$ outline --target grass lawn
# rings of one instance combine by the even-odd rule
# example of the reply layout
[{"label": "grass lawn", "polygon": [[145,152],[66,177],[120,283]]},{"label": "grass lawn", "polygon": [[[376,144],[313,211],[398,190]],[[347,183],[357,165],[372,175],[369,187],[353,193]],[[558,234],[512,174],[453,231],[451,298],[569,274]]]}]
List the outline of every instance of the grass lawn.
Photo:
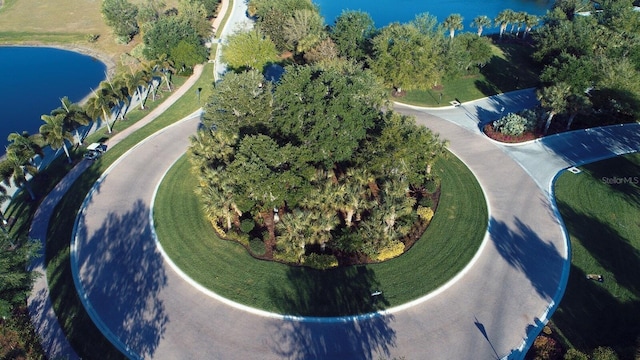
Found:
[{"label": "grass lawn", "polygon": [[435,107],[442,106],[450,106],[449,102],[455,99],[464,102],[519,89],[533,87],[538,84],[538,75],[539,69],[530,57],[533,50],[531,46],[526,44],[506,43],[496,42],[493,47],[493,56],[489,63],[481,69],[479,74],[452,80],[444,80],[442,88],[426,90],[416,90],[408,91],[404,97],[394,99],[400,102],[414,105]]},{"label": "grass lawn", "polygon": [[[71,343],[78,353],[84,358],[119,359],[124,358],[101,334],[87,315],[77,295],[71,273],[69,253],[69,246],[75,217],[82,201],[101,173],[123,153],[146,137],[193,112],[199,107],[196,92],[189,91],[158,118],[111,148],[80,177],[57,206],[50,221],[46,250],[47,276],[56,313]],[[34,202],[27,200],[28,195],[20,192],[7,210],[7,215],[17,219],[12,231],[26,234],[31,220],[39,202],[66,173],[70,168],[64,164],[66,160],[63,155],[52,165],[34,178],[32,185],[38,197],[38,201]],[[206,99],[210,95],[213,78],[213,64],[207,64],[200,78],[193,87],[202,87],[201,99]],[[121,126],[130,126],[132,122],[143,117],[135,110]],[[96,137],[103,137],[105,133],[97,133]],[[77,159],[81,156],[79,151],[74,154]],[[142,115],[148,114],[147,109]]]},{"label": "grass lawn", "polygon": [[[154,217],[157,232],[163,247],[178,266],[197,282],[219,294],[234,301],[269,311],[293,315],[334,316],[368,312],[401,304],[426,294],[449,280],[467,264],[476,252],[485,234],[488,216],[484,196],[474,176],[458,159],[452,155],[441,161],[435,167],[442,177],[442,193],[438,209],[432,222],[422,238],[405,254],[395,259],[375,265],[349,267],[322,271],[301,267],[292,267],[277,263],[252,259],[241,245],[217,238],[211,226],[205,218],[199,200],[193,191],[197,184],[197,178],[190,175],[190,164],[185,155],[171,170],[163,181],[154,208]],[[380,290],[382,294],[375,303],[371,301],[370,292]]]},{"label": "grass lawn", "polygon": [[[40,44],[61,45],[72,48],[76,47],[90,49],[111,59],[114,63],[118,62],[120,54],[130,51],[141,42],[141,37],[137,36],[130,44],[117,44],[111,30],[105,23],[101,13],[101,7],[102,1],[90,0],[5,0],[0,7],[0,44],[11,45],[21,44],[26,45]],[[167,8],[176,7],[179,2],[176,0],[165,1]],[[98,41],[92,42],[87,40],[89,35],[99,35]],[[135,4],[143,4],[145,0],[131,0]]]},{"label": "grass lawn", "polygon": [[[640,335],[640,153],[603,161],[580,167],[584,171],[578,175],[566,172],[557,179],[555,189],[558,205],[570,235],[572,251],[572,263],[567,289],[558,309],[551,319],[553,324],[567,345],[587,353],[599,346],[608,346],[617,351],[621,359],[637,359],[636,349],[640,348],[638,341]],[[601,274],[604,278],[603,283],[586,279],[587,274]]]}]

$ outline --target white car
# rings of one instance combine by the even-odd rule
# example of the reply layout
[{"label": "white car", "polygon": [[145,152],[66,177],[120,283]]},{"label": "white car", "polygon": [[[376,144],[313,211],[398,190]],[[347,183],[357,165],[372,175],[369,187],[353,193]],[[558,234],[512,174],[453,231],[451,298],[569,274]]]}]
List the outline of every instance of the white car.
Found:
[{"label": "white car", "polygon": [[90,160],[94,160],[98,158],[107,150],[107,146],[106,144],[98,143],[94,143],[87,146],[87,152],[82,156],[85,158]]}]

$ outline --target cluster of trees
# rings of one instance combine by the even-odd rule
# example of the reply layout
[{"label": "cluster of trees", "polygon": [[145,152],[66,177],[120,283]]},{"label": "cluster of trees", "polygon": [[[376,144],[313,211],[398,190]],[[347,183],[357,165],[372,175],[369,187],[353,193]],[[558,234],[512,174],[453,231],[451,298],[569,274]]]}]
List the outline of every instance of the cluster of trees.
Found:
[{"label": "cluster of trees", "polygon": [[426,128],[417,126],[412,119],[382,109],[386,102],[385,89],[374,74],[357,66],[329,67],[290,65],[277,85],[267,82],[258,70],[227,74],[216,87],[205,108],[203,127],[193,139],[189,154],[200,181],[198,192],[202,197],[206,212],[219,233],[229,238],[247,241],[254,236],[265,243],[266,257],[297,263],[303,262],[310,253],[359,253],[377,261],[392,253],[396,256],[404,250],[403,240],[423,213],[426,222],[433,213],[418,204],[433,191],[437,180],[429,169],[434,161],[444,153],[444,144]]},{"label": "cluster of trees", "polygon": [[139,5],[131,3],[126,0],[103,0],[101,10],[105,21],[112,29],[118,41],[122,43],[130,43],[136,35],[141,34],[143,42],[141,49],[137,50],[146,60],[156,60],[164,57],[171,61],[179,72],[190,71],[195,64],[201,63],[208,58],[208,50],[205,44],[210,38],[212,34],[210,19],[214,16],[220,0],[181,0],[176,8],[166,9],[166,5],[158,0],[149,0]]},{"label": "cluster of trees", "polygon": [[[566,120],[565,128],[570,129],[577,115],[588,121],[581,126],[603,125],[608,123],[635,121],[640,114],[640,12],[634,10],[632,0],[611,0],[599,1],[598,11],[590,2],[581,0],[558,0],[540,28],[534,34],[536,50],[533,57],[544,66],[540,77],[542,84],[538,92],[538,97],[548,114],[543,126],[545,134],[557,114]],[[577,11],[590,10],[586,15],[576,15]]]},{"label": "cluster of trees", "polygon": [[521,28],[523,38],[539,21],[538,17],[521,12],[505,10],[493,21],[486,16],[477,16],[470,25],[478,29],[476,33],[462,33],[456,37],[455,32],[463,29],[463,18],[458,14],[452,14],[441,23],[428,13],[418,14],[414,20],[404,24],[393,23],[377,30],[369,14],[359,11],[344,11],[331,26],[326,26],[316,6],[309,0],[250,0],[248,13],[256,19],[256,27],[246,33],[240,33],[231,37],[223,52],[223,58],[234,70],[255,69],[262,70],[264,66],[291,55],[289,61],[299,64],[325,64],[348,59],[374,71],[384,81],[386,86],[393,87],[398,91],[414,89],[427,89],[439,84],[444,78],[454,78],[476,72],[492,58],[491,40],[481,36],[484,30],[493,24],[500,27],[501,35],[511,24],[511,32],[515,31],[515,36],[519,36]]}]

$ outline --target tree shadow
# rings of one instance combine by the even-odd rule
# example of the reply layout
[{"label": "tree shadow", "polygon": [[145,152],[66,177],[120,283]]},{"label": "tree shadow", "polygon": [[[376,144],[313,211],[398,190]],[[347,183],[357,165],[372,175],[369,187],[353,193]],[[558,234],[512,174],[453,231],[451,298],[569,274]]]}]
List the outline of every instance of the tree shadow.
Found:
[{"label": "tree shadow", "polygon": [[79,238],[84,240],[78,247],[78,267],[86,298],[94,312],[115,337],[130,351],[143,357],[152,357],[162,337],[169,319],[163,303],[158,294],[167,283],[167,278],[163,265],[163,258],[159,253],[151,235],[148,216],[149,210],[141,200],[137,200],[125,214],[108,213],[100,228],[88,238],[84,226],[80,226]]},{"label": "tree shadow", "polygon": [[609,160],[592,163],[584,167],[582,170],[589,174],[595,179],[600,180],[616,193],[621,195],[624,199],[630,203],[640,207],[640,165],[623,156],[619,156]]},{"label": "tree shadow", "polygon": [[541,143],[547,150],[555,153],[562,158],[568,163],[577,165],[615,157],[619,155],[634,152],[640,150],[640,133],[637,126],[621,126],[617,125],[576,131],[555,135],[543,137]]},{"label": "tree shadow", "polygon": [[510,265],[519,270],[527,277],[540,296],[549,301],[553,299],[559,288],[565,260],[553,243],[541,239],[534,230],[517,218],[514,225],[510,225],[504,222],[491,218],[489,229],[491,237],[499,253]]},{"label": "tree shadow", "polygon": [[272,352],[285,359],[298,360],[334,359],[370,360],[389,357],[391,349],[395,347],[396,334],[389,324],[394,320],[392,315],[374,315],[370,317],[359,319],[346,319],[342,321],[314,321],[298,320],[284,321],[273,325],[272,333]]},{"label": "tree shadow", "polygon": [[[292,267],[287,270],[286,284],[275,284],[269,291],[269,295],[279,309],[281,313],[289,315],[302,316],[329,317],[354,315],[371,313],[383,309],[389,305],[382,290],[373,270],[365,266],[351,266],[323,271],[304,267]],[[375,295],[376,291],[381,293]]]},{"label": "tree shadow", "polygon": [[602,220],[576,210],[564,202],[558,200],[558,206],[568,230],[575,238],[579,239],[580,243],[599,264],[613,274],[617,283],[632,292],[636,297],[640,297],[640,283],[637,279],[640,275],[640,251],[635,247],[615,229]]},{"label": "tree shadow", "polygon": [[[633,359],[633,354],[637,340],[640,335],[640,301],[634,301],[622,302],[604,288],[603,284],[586,278],[586,273],[572,264],[568,284],[563,299],[552,318],[553,323],[573,346],[584,352],[589,352],[599,346],[606,346],[614,348],[621,355],[621,359]],[[625,357],[625,352],[630,350],[632,352]]]},{"label": "tree shadow", "polygon": [[[389,355],[390,348],[395,346],[396,333],[390,326],[393,315],[385,315],[375,312],[389,305],[372,269],[364,266],[351,266],[347,267],[322,271],[303,267],[290,267],[287,273],[286,283],[274,284],[270,291],[270,296],[281,310],[282,314],[302,316],[315,316],[312,318],[292,319],[274,324],[273,335],[273,351],[281,357],[289,359],[314,359],[343,358],[369,360],[373,359],[375,354]],[[341,318],[335,316],[346,316]]]}]

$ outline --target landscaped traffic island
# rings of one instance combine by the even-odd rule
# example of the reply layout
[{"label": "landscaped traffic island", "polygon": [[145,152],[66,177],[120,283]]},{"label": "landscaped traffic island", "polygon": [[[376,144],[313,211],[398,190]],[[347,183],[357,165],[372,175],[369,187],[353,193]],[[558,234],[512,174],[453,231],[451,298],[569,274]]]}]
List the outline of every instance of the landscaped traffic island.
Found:
[{"label": "landscaped traffic island", "polygon": [[[416,125],[412,119],[393,112],[385,102],[385,91],[372,75],[359,69],[320,69],[312,67],[289,67],[277,85],[267,82],[259,72],[230,73],[218,84],[206,106],[201,129],[193,139],[188,156],[191,166],[183,158],[168,175],[160,188],[154,211],[156,227],[163,248],[183,271],[202,285],[232,300],[270,311],[290,314],[326,316],[357,314],[397,305],[419,297],[443,284],[463,268],[475,254],[487,228],[487,208],[481,189],[468,169],[445,150],[445,143],[427,129]],[[378,293],[373,302],[371,293]],[[191,171],[195,176],[185,177]]]}]

